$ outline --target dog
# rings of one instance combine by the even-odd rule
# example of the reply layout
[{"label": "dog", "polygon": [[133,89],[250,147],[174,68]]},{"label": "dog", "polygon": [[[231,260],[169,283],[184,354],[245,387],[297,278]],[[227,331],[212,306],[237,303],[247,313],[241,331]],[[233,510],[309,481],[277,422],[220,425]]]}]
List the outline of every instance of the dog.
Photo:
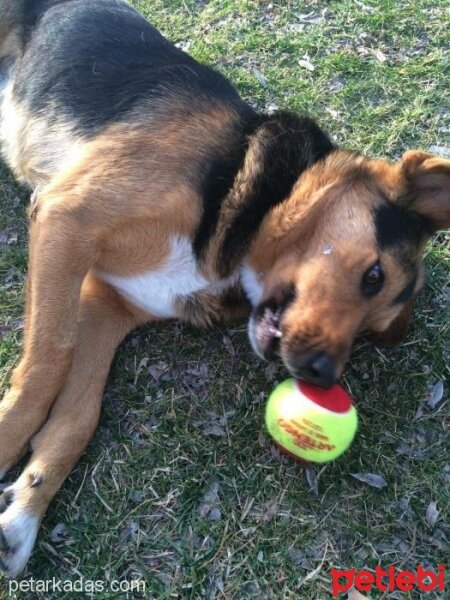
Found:
[{"label": "dog", "polygon": [[355,337],[363,333],[380,343],[398,343],[406,332],[414,298],[425,280],[420,256],[427,240],[435,231],[450,226],[450,162],[421,151],[407,151],[397,163],[371,159],[338,147],[313,119],[286,111],[263,114],[248,106],[221,74],[195,60],[170,43],[124,0],[0,0],[0,137],[3,156],[18,179],[34,190],[29,211],[29,256],[23,357],[12,375],[11,387],[0,404],[0,478],[31,448],[31,456],[22,473],[0,498],[0,567],[9,577],[16,577],[26,566],[47,506],[76,463],[96,429],[105,382],[117,346],[134,327],[159,319],[178,319],[201,326],[249,313],[249,339],[256,353],[267,361],[280,356],[290,374],[328,388],[341,376]]}]

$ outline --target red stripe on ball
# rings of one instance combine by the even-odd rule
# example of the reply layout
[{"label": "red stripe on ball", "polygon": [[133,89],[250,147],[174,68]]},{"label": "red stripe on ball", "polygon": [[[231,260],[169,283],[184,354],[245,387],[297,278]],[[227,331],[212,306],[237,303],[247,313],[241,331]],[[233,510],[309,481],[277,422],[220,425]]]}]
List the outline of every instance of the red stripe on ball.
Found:
[{"label": "red stripe on ball", "polygon": [[296,383],[299,391],[310,400],[316,404],[325,408],[330,411],[338,413],[344,413],[349,410],[353,403],[350,396],[340,385],[336,384],[329,389],[321,388],[313,384],[301,380],[297,380]]}]

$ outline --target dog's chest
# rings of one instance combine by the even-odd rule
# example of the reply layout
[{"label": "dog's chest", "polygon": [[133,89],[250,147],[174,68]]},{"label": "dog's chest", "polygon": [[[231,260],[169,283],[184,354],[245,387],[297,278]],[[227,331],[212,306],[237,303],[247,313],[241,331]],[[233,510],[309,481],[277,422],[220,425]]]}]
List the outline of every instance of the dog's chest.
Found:
[{"label": "dog's chest", "polygon": [[171,240],[171,250],[163,265],[153,270],[129,277],[125,277],[102,272],[102,278],[110,284],[133,304],[156,317],[165,318],[178,318],[176,299],[182,299],[202,291],[207,291],[211,293],[218,293],[227,287],[232,281],[209,282],[199,271],[190,240],[184,237],[176,237]]}]

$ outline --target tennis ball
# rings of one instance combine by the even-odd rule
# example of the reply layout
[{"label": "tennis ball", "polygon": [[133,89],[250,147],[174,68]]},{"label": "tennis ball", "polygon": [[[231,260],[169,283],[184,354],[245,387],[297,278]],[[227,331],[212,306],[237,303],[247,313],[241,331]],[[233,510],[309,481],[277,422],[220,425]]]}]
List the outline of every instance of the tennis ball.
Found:
[{"label": "tennis ball", "polygon": [[350,446],[357,429],[357,412],[348,393],[338,384],[329,389],[323,389],[312,384],[290,378],[279,384],[270,395],[267,403],[265,419],[268,431],[273,439],[282,449],[295,458],[310,462],[323,463],[336,459]]}]

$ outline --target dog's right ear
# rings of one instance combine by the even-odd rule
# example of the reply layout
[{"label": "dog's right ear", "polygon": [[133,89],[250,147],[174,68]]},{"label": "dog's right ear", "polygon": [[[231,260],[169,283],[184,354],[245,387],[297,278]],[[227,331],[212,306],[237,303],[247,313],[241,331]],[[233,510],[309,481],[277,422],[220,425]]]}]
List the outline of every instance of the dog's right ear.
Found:
[{"label": "dog's right ear", "polygon": [[450,228],[450,160],[435,156],[419,150],[412,150],[405,153],[402,157],[399,165],[406,179],[411,201],[408,209],[423,217],[429,226],[430,233],[442,229]]}]

